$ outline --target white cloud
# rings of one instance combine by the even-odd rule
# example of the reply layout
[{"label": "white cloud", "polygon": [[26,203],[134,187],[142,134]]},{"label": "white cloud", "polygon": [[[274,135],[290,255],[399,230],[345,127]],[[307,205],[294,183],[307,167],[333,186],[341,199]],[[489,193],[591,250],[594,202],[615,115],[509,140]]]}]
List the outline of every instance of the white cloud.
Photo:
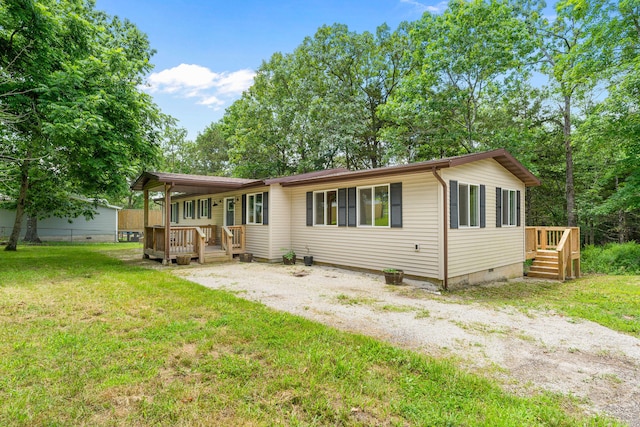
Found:
[{"label": "white cloud", "polygon": [[244,69],[232,72],[215,72],[206,67],[195,64],[181,64],[175,67],[151,74],[148,79],[148,85],[147,90],[151,93],[164,93],[186,98],[196,98],[198,104],[218,108],[240,95],[253,84],[254,70]]},{"label": "white cloud", "polygon": [[448,1],[441,1],[434,5],[428,5],[423,3],[416,0],[400,0],[400,2],[414,7],[421,12],[429,11],[428,12],[439,14],[437,13],[441,13],[446,9],[448,5]]}]

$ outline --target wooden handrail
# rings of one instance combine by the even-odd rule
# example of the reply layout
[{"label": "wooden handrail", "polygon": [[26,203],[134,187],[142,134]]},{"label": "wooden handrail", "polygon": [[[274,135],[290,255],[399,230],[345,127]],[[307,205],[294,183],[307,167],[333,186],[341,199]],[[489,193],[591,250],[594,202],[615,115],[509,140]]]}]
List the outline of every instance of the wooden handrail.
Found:
[{"label": "wooden handrail", "polygon": [[558,280],[564,280],[568,277],[580,277],[580,229],[577,227],[525,227],[525,250],[527,259],[533,259],[537,257],[540,251],[553,251],[557,252],[558,271]]},{"label": "wooden handrail", "polygon": [[234,254],[245,253],[245,228],[242,224],[241,226],[223,226],[221,236],[221,245],[231,260]]}]

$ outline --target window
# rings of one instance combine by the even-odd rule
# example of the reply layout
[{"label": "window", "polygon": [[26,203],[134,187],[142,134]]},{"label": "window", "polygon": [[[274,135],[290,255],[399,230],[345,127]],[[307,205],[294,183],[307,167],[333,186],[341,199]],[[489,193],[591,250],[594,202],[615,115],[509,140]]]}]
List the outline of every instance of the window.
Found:
[{"label": "window", "polygon": [[502,226],[517,226],[517,194],[516,190],[502,189]]},{"label": "window", "polygon": [[183,214],[183,218],[194,218],[194,202],[195,201],[191,200],[189,201],[185,201],[184,204]]},{"label": "window", "polygon": [[338,209],[337,190],[329,190],[331,191],[314,192],[314,225],[337,225],[337,215]]},{"label": "window", "polygon": [[263,224],[263,193],[256,193],[247,195],[247,224]]},{"label": "window", "polygon": [[460,183],[458,187],[459,219],[459,227],[480,227],[480,185],[466,184]]},{"label": "window", "polygon": [[358,225],[361,226],[388,227],[390,223],[389,212],[389,185],[380,185],[382,186],[362,187],[358,188]]},{"label": "window", "polygon": [[175,202],[176,203],[171,203],[170,210],[170,222],[177,223],[178,223],[179,215],[178,211],[179,209],[179,203]]},{"label": "window", "polygon": [[209,216],[209,199],[200,199],[199,202],[199,208],[198,213],[199,213],[198,217],[201,218],[208,218]]}]

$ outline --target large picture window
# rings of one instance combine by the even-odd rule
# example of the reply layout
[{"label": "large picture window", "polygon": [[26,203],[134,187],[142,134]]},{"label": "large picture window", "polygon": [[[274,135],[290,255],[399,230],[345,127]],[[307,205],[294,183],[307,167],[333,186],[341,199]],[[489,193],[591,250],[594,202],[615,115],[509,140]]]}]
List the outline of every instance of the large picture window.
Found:
[{"label": "large picture window", "polygon": [[466,184],[460,183],[458,187],[459,219],[459,227],[480,227],[480,185]]},{"label": "large picture window", "polygon": [[314,192],[314,225],[337,225],[338,202],[337,197],[337,190],[332,190],[328,191]]},{"label": "large picture window", "polygon": [[502,226],[517,226],[517,191],[515,190],[502,189]]},{"label": "large picture window", "polygon": [[390,225],[389,202],[389,185],[379,185],[381,186],[362,187],[358,188],[358,226],[387,227]]},{"label": "large picture window", "polygon": [[263,224],[263,193],[256,193],[247,195],[247,224]]}]

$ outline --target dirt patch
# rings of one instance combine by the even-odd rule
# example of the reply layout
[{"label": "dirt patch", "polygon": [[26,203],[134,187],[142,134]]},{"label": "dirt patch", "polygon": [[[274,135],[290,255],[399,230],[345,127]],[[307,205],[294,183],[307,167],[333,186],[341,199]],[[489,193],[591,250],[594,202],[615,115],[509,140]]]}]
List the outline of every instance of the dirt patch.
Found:
[{"label": "dirt patch", "polygon": [[604,413],[626,422],[631,426],[640,426],[640,340],[587,321],[582,321],[547,313],[522,313],[513,309],[494,309],[476,304],[460,304],[432,296],[438,289],[428,282],[408,281],[406,286],[386,286],[382,276],[316,266],[311,268],[253,263],[230,263],[211,266],[192,266],[188,268],[171,268],[172,273],[209,287],[237,292],[244,298],[261,302],[270,307],[292,313],[345,330],[361,333],[438,357],[455,357],[469,370],[499,379],[513,392],[527,394],[543,390],[575,396],[586,411]]}]

